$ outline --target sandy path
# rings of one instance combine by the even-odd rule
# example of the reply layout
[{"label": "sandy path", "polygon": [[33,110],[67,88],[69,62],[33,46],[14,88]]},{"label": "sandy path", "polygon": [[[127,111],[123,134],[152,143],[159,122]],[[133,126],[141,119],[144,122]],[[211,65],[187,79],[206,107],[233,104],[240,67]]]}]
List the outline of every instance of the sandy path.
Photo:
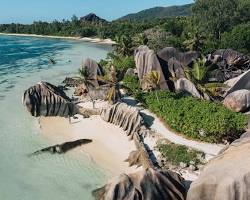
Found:
[{"label": "sandy path", "polygon": [[[157,116],[146,109],[140,109],[140,112],[144,114],[144,120],[148,122],[150,124],[150,128],[160,134],[167,139],[172,142],[177,144],[184,145],[188,147],[196,149],[205,153],[212,156],[218,155],[219,151],[223,149],[225,145],[219,144],[212,144],[201,142],[190,140],[183,137],[169,130],[161,121]],[[127,97],[123,99],[124,101],[131,105],[136,106],[136,102],[133,98],[129,97]]]}]

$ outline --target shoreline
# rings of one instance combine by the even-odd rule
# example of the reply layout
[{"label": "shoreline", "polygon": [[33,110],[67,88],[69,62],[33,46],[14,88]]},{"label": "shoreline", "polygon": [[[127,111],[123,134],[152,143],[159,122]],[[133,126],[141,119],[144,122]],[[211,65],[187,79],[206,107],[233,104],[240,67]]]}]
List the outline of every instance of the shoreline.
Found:
[{"label": "shoreline", "polygon": [[[112,124],[106,122],[102,120],[100,116],[92,116],[89,118],[83,118],[79,115],[77,115],[78,119],[72,119],[70,124],[67,118],[53,117],[42,117],[40,120],[40,125],[41,135],[54,144],[58,144],[63,143],[68,141],[72,141],[80,139],[92,139],[93,142],[74,149],[69,152],[73,157],[80,159],[87,154],[90,159],[98,166],[105,170],[108,174],[112,175],[108,178],[110,179],[124,173],[130,174],[135,172],[141,169],[141,167],[137,168],[136,166],[129,167],[129,163],[124,161],[128,158],[130,153],[136,150],[134,142],[129,140],[125,132],[120,128]],[[98,102],[95,106],[101,107],[104,105],[103,102]],[[81,104],[87,107],[91,107],[91,103]]]},{"label": "shoreline", "polygon": [[0,33],[0,35],[12,36],[23,37],[31,37],[42,38],[59,39],[72,40],[86,42],[94,43],[99,44],[112,45],[116,44],[116,42],[108,38],[106,39],[95,38],[85,37],[79,37],[63,36],[59,36],[43,35],[31,34],[27,34],[9,33]]}]

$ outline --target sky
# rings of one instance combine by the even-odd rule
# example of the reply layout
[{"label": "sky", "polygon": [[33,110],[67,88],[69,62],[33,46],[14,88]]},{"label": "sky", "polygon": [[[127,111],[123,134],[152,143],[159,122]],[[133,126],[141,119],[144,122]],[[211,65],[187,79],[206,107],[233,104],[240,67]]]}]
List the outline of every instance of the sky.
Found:
[{"label": "sky", "polygon": [[89,13],[94,13],[103,18],[109,20],[113,20],[125,15],[128,14],[140,11],[144,9],[151,8],[157,6],[162,6],[181,5],[194,2],[191,0],[0,0],[0,24],[5,23],[22,23],[26,24],[31,23],[36,20],[49,21],[66,19],[70,19],[74,14],[79,17],[84,16]]}]

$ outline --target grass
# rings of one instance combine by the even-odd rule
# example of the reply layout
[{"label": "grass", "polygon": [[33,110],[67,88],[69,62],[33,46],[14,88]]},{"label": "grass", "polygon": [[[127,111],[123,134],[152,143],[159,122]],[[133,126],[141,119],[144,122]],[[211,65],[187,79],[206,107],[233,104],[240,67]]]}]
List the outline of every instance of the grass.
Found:
[{"label": "grass", "polygon": [[160,152],[165,159],[173,165],[179,165],[181,162],[189,164],[192,160],[195,164],[200,164],[201,162],[197,155],[202,155],[202,152],[187,148],[187,147],[181,145],[173,144],[175,143],[170,143],[168,144],[159,144],[157,147]]}]

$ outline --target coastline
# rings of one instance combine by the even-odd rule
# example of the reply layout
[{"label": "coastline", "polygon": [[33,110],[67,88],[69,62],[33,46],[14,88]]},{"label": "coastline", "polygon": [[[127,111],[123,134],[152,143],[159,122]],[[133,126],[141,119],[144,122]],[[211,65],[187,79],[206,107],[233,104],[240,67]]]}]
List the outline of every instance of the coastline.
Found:
[{"label": "coastline", "polygon": [[73,40],[85,42],[95,43],[99,44],[112,45],[116,44],[116,42],[108,38],[106,39],[95,38],[85,37],[79,37],[61,36],[56,36],[44,35],[30,34],[26,34],[8,33],[0,33],[0,35],[12,36],[23,37],[30,37],[43,38],[58,39]]},{"label": "coastline", "polygon": [[[91,139],[94,141],[92,143],[84,145],[73,150],[69,154],[80,159],[87,154],[88,157],[96,164],[105,170],[109,174],[111,175],[110,178],[117,176],[124,173],[133,173],[141,169],[141,167],[137,168],[137,166],[129,167],[129,163],[124,161],[129,157],[129,154],[133,151],[137,149],[133,141],[130,141],[124,131],[120,128],[112,124],[106,122],[102,120],[100,116],[92,116],[89,118],[84,118],[77,114],[78,119],[71,119],[71,123],[69,123],[69,120],[65,118],[55,117],[44,117],[40,119],[41,135],[47,139],[54,144],[58,144],[63,143],[68,141],[72,141],[80,139]],[[91,103],[88,102],[81,106],[87,107],[91,106]],[[103,102],[96,103],[96,107],[103,106]]]}]

